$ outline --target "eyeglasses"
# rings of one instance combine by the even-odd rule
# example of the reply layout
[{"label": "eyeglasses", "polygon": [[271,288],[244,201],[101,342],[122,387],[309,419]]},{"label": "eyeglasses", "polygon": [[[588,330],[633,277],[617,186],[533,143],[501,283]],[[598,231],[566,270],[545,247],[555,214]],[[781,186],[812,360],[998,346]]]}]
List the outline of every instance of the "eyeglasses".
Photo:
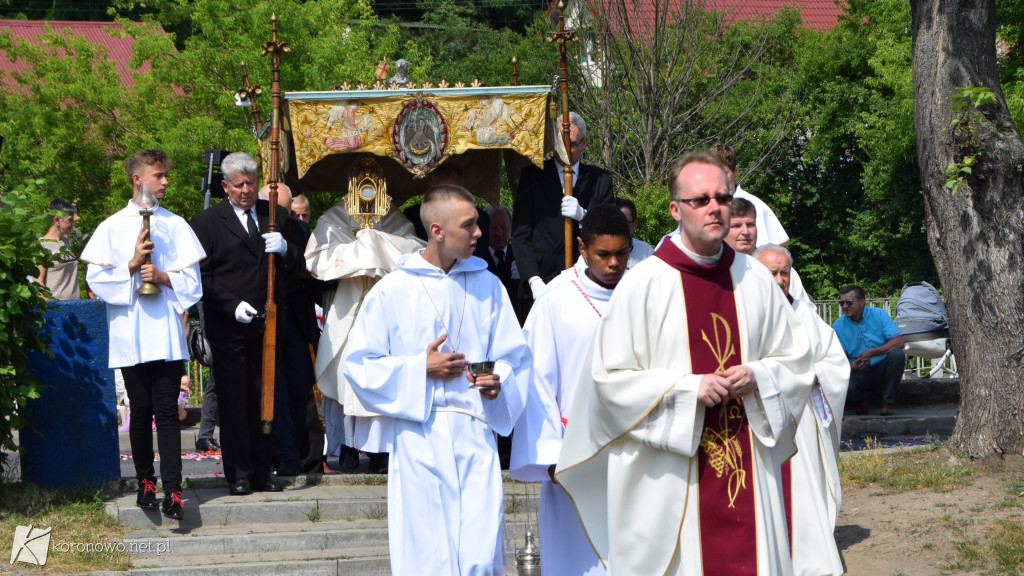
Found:
[{"label": "eyeglasses", "polygon": [[852,300],[839,300],[839,303],[841,307],[845,307],[852,306],[855,302],[855,300],[850,299]]},{"label": "eyeglasses", "polygon": [[696,208],[702,208],[708,205],[713,198],[719,205],[729,204],[733,200],[734,196],[731,194],[719,194],[714,196],[700,196],[692,198],[682,198],[674,199],[674,201],[684,203]]}]

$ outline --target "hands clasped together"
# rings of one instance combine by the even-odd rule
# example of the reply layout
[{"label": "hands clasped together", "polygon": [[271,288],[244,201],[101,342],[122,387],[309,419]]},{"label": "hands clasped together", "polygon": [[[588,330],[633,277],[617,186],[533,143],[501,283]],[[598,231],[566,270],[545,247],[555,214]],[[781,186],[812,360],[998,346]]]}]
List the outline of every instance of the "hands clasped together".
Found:
[{"label": "hands clasped together", "polygon": [[456,378],[464,374],[468,382],[477,387],[484,398],[491,400],[497,398],[501,386],[500,377],[495,374],[480,374],[474,378],[468,371],[469,363],[465,358],[464,354],[456,352],[445,353],[438,350],[441,345],[447,338],[447,334],[442,334],[427,347],[427,375],[432,378],[446,380]]},{"label": "hands clasped together", "polygon": [[698,391],[698,401],[702,403],[707,407],[713,407],[729,399],[737,398],[757,390],[756,378],[752,370],[744,365],[735,365],[723,371],[711,374],[706,374],[701,377],[701,381]]},{"label": "hands clasped together", "polygon": [[170,279],[166,273],[151,263],[147,263],[147,257],[154,251],[154,244],[150,238],[148,229],[142,228],[139,232],[136,243],[133,257],[129,262],[129,271],[133,273],[138,269],[143,282],[171,286]]}]

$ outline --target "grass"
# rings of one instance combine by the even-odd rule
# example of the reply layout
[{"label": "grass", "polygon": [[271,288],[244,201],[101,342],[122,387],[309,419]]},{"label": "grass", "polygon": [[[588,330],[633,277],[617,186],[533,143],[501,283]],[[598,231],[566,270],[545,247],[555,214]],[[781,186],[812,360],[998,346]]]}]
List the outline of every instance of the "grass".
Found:
[{"label": "grass", "polygon": [[976,539],[970,539],[953,542],[954,546],[953,557],[945,564],[945,569],[956,573],[974,570],[984,567],[984,557]]},{"label": "grass", "polygon": [[923,488],[941,492],[948,492],[968,485],[970,476],[975,468],[969,463],[938,458],[938,450],[931,446],[915,448],[898,448],[892,451],[881,450],[873,439],[867,439],[868,450],[858,453],[846,455],[837,462],[843,484],[852,484],[862,487],[873,485],[880,487],[887,494],[896,494]]},{"label": "grass", "polygon": [[34,485],[19,483],[0,483],[0,543],[12,543],[16,527],[31,525],[35,528],[51,528],[49,549],[45,566],[46,572],[63,574],[107,570],[128,570],[132,567],[130,554],[116,548],[122,541],[126,530],[105,512],[104,492],[87,488],[68,490],[44,490]]},{"label": "grass", "polygon": [[996,519],[987,531],[989,537],[989,546],[996,562],[1002,571],[1013,574],[1019,574],[1024,568],[1024,524],[1016,520],[1004,519]]},{"label": "grass", "polygon": [[942,511],[942,516],[931,520],[927,530],[917,536],[923,551],[945,550],[941,563],[941,574],[979,573],[989,575],[1024,575],[1024,517],[1018,509],[1024,508],[1024,461],[1020,457],[971,462],[953,457],[938,444],[917,448],[878,449],[878,443],[868,440],[868,450],[860,453],[844,454],[838,462],[843,485],[877,488],[881,495],[892,495],[918,490],[928,490],[943,494],[971,485],[973,479],[986,492],[986,485],[992,485],[991,474],[1003,474],[991,499],[967,502],[952,496],[933,505]]}]

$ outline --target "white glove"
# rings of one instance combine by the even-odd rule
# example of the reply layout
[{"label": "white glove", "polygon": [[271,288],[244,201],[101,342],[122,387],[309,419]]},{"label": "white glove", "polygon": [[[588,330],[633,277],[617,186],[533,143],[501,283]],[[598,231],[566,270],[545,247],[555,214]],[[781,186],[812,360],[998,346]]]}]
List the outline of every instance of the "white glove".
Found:
[{"label": "white glove", "polygon": [[547,290],[547,286],[539,276],[531,277],[528,283],[535,301]]},{"label": "white glove", "polygon": [[235,318],[237,322],[248,325],[257,314],[257,310],[248,303],[243,301],[236,307],[235,314]]},{"label": "white glove", "polygon": [[581,221],[585,214],[585,210],[580,205],[577,199],[572,196],[563,196],[561,203],[561,214],[563,217],[570,218],[576,221]]},{"label": "white glove", "polygon": [[275,253],[283,255],[287,252],[287,244],[280,232],[272,232],[261,235],[265,240],[265,253]]}]

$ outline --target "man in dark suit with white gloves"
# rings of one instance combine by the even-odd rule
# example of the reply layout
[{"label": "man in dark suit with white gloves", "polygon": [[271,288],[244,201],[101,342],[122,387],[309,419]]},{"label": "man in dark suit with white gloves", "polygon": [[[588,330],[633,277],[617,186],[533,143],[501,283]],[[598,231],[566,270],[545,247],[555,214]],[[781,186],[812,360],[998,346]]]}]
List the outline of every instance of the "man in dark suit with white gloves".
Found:
[{"label": "man in dark suit with white gloves", "polygon": [[[304,266],[301,247],[287,241],[291,224],[287,210],[258,199],[258,176],[256,161],[246,153],[233,153],[224,158],[221,168],[224,178],[223,185],[228,198],[193,217],[191,225],[208,256],[201,264],[206,323],[217,380],[218,405],[224,471],[232,495],[242,495],[257,491],[279,491],[283,488],[270,478],[271,436],[262,433],[260,422],[262,350],[267,283],[268,254],[275,253],[279,276],[298,273]],[[267,232],[271,208],[276,210],[276,221],[282,232]],[[277,326],[280,343],[285,320],[279,311]]]},{"label": "man in dark suit with white gloves", "polygon": [[613,203],[612,176],[608,170],[579,162],[586,145],[586,123],[577,113],[570,112],[570,146],[569,155],[573,173],[573,196],[563,196],[563,164],[556,158],[545,162],[543,170],[530,165],[522,172],[514,206],[512,228],[512,244],[521,281],[520,294],[523,306],[527,307],[542,293],[546,285],[565,268],[564,217],[574,220],[572,238],[579,235],[578,223],[590,207],[600,204]]}]

